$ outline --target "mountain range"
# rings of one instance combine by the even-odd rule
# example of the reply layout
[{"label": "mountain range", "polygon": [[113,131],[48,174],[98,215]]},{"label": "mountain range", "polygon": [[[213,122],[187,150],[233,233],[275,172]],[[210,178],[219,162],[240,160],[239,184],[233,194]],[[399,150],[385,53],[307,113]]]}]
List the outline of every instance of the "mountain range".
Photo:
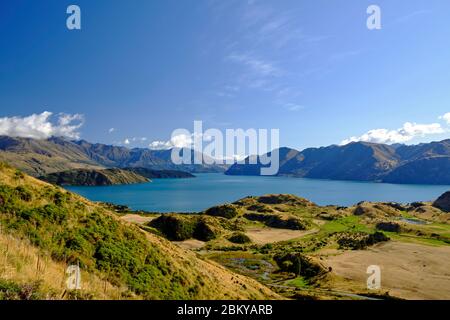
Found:
[{"label": "mountain range", "polygon": [[[219,165],[176,165],[172,163],[171,158],[172,150],[153,150],[145,148],[137,148],[131,149],[124,147],[93,143],[82,140],[78,141],[71,141],[57,137],[42,140],[4,136],[0,136],[0,161],[8,163],[35,177],[42,176],[51,173],[65,171],[73,169],[133,168],[142,168],[156,170],[178,170],[192,173],[211,172],[224,172],[227,167]],[[188,149],[180,149],[181,154],[189,151],[193,157],[195,151]]]},{"label": "mountain range", "polygon": [[[362,181],[374,181],[390,183],[419,184],[450,184],[450,139],[441,141],[414,145],[390,145],[361,142],[356,142],[341,146],[334,145],[320,148],[310,148],[300,151],[289,148],[279,148],[280,162],[280,167],[278,175],[310,178],[315,179],[347,180]],[[262,166],[258,157],[253,159],[258,164],[249,164],[251,158],[247,157],[242,163],[235,164],[226,171],[226,175],[259,175]]]},{"label": "mountain range", "polygon": [[[319,179],[366,181],[413,184],[450,184],[450,139],[441,141],[412,145],[391,145],[362,142],[356,142],[341,146],[334,145],[326,147],[310,148],[300,151],[285,147],[279,149],[280,165],[278,175]],[[242,162],[228,167],[224,165],[177,165],[171,162],[171,150],[153,150],[146,148],[130,148],[88,142],[84,140],[72,141],[56,137],[43,140],[0,136],[0,161],[8,163],[36,177],[52,173],[75,169],[127,168],[141,168],[153,170],[177,170],[193,173],[224,172],[228,175],[259,175],[262,166],[257,156],[248,157]],[[189,152],[193,155],[197,152],[190,149],[179,149],[180,153]],[[256,159],[257,164],[249,164],[250,158]]]}]

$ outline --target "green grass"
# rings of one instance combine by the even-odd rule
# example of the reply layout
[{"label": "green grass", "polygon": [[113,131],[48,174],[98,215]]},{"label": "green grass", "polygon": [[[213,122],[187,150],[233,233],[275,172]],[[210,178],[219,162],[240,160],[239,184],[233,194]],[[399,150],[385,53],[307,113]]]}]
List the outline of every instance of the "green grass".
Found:
[{"label": "green grass", "polygon": [[41,284],[38,282],[27,284],[18,284],[13,281],[8,280],[0,279],[0,301],[3,300],[41,300],[45,299],[46,295],[45,293],[41,292],[40,288]]},{"label": "green grass", "polygon": [[402,217],[408,219],[416,219],[416,217],[405,211],[402,211],[401,214]]},{"label": "green grass", "polygon": [[438,239],[432,238],[423,237],[409,234],[401,234],[390,232],[383,232],[389,237],[394,240],[405,242],[426,244],[434,246],[447,246],[450,244]]},{"label": "green grass", "polygon": [[309,284],[307,280],[306,280],[302,277],[297,277],[296,279],[290,280],[285,283],[288,286],[294,286],[298,288],[305,288],[309,286]]},{"label": "green grass", "polygon": [[345,232],[371,232],[374,230],[361,223],[361,218],[357,216],[348,216],[336,220],[327,222],[321,227],[321,231],[326,233]]}]

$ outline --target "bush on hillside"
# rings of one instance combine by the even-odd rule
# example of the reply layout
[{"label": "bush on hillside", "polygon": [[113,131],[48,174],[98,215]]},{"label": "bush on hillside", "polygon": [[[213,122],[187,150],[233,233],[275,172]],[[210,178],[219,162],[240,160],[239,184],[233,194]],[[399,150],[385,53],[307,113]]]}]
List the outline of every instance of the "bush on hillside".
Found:
[{"label": "bush on hillside", "polygon": [[376,229],[378,230],[390,232],[395,232],[397,233],[401,231],[401,228],[399,224],[394,222],[381,222],[376,225]]},{"label": "bush on hillside", "polygon": [[194,238],[201,241],[206,241],[204,242],[210,241],[216,238],[217,236],[217,232],[214,227],[210,225],[207,221],[200,219],[196,224],[194,229],[193,238]]},{"label": "bush on hillside", "polygon": [[250,243],[252,242],[250,238],[244,233],[240,232],[236,232],[229,236],[228,239],[229,241],[236,244],[245,244]]},{"label": "bush on hillside", "polygon": [[378,231],[372,234],[368,234],[363,232],[357,232],[353,233],[347,232],[338,233],[337,236],[338,238],[337,243],[339,244],[339,248],[341,249],[362,250],[377,243],[381,242],[385,242],[391,239],[383,233]]},{"label": "bush on hillside", "polygon": [[159,217],[151,221],[148,225],[158,230],[168,239],[172,241],[184,241],[193,238],[202,241],[209,241],[215,239],[220,232],[220,226],[213,223],[213,221],[209,221],[204,217],[184,215],[164,214]]},{"label": "bush on hillside", "polygon": [[216,206],[209,209],[205,211],[205,215],[216,217],[222,217],[227,219],[231,219],[236,217],[239,213],[238,209],[233,205],[229,204],[225,204],[225,205]]},{"label": "bush on hillside", "polygon": [[3,300],[41,300],[48,299],[49,295],[47,293],[47,297],[40,292],[41,282],[36,282],[28,284],[18,284],[12,281],[8,280],[0,279],[0,301]]},{"label": "bush on hillside", "polygon": [[294,217],[285,217],[277,215],[252,213],[248,213],[244,215],[244,219],[245,218],[252,221],[256,221],[263,222],[266,226],[274,228],[294,230],[306,230],[308,226],[308,223],[298,218]]},{"label": "bush on hillside", "polygon": [[290,272],[306,278],[312,278],[316,276],[321,275],[327,271],[319,264],[315,262],[310,258],[300,253],[279,253],[274,256],[274,259],[280,269],[285,272]]},{"label": "bush on hillside", "polygon": [[157,229],[165,235],[169,240],[174,241],[182,241],[187,240],[193,238],[194,233],[196,225],[196,223],[190,219],[180,215],[164,214],[150,222],[149,225]]}]

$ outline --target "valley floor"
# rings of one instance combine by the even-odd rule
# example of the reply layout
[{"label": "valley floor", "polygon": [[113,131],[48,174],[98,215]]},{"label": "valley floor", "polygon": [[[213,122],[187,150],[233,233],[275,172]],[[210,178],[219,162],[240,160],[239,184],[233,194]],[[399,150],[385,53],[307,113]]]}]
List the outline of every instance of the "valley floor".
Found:
[{"label": "valley floor", "polygon": [[334,273],[346,279],[364,284],[369,276],[365,273],[369,265],[378,265],[381,269],[382,288],[389,291],[391,295],[405,299],[417,299],[450,300],[450,246],[436,246],[414,243],[408,243],[396,241],[391,242],[379,244],[366,250],[348,251],[339,254],[322,256],[326,265],[332,267]]}]

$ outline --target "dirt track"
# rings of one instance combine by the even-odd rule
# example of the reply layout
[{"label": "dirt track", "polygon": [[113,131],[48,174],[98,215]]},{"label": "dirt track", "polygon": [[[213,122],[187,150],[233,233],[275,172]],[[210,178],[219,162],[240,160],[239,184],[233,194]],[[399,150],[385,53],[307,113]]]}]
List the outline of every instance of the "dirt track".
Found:
[{"label": "dirt track", "polygon": [[441,247],[437,247],[419,244],[398,242],[391,241],[387,243],[375,246],[367,250],[353,251],[348,251],[344,253],[324,258],[325,264],[333,268],[333,272],[340,276],[365,284],[368,276],[366,273],[367,267],[371,265],[378,265],[381,269],[381,280],[382,290],[389,291],[391,295],[407,299],[450,299],[450,246]]},{"label": "dirt track", "polygon": [[280,242],[298,238],[317,232],[316,229],[304,231],[296,230],[279,229],[273,228],[263,227],[265,228],[251,228],[246,230],[246,235],[255,243],[259,245],[264,245],[264,244]]},{"label": "dirt track", "polygon": [[150,221],[156,218],[152,217],[147,217],[135,214],[129,214],[122,216],[121,219],[128,222],[142,225]]},{"label": "dirt track", "polygon": [[189,250],[201,249],[204,245],[205,247],[205,242],[193,239],[189,239],[184,241],[174,242],[173,243],[184,249]]}]

